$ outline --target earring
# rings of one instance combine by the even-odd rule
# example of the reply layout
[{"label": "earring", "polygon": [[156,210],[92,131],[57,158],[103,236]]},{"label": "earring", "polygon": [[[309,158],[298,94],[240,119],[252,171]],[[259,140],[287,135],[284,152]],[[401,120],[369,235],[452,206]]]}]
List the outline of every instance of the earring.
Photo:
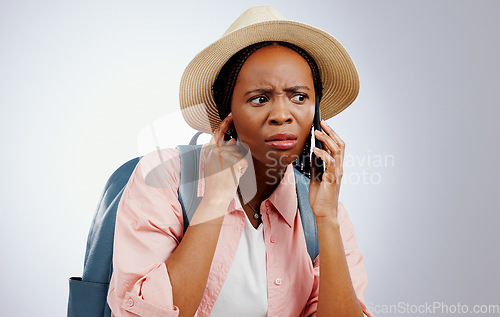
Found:
[{"label": "earring", "polygon": [[232,139],[232,138],[236,139],[236,134],[234,130],[232,129],[228,129],[226,132],[224,137],[225,141],[228,141]]}]

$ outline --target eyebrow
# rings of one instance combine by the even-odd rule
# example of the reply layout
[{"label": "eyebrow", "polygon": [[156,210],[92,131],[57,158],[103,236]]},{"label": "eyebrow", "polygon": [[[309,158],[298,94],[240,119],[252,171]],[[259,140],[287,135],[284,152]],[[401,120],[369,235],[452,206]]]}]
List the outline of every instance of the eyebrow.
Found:
[{"label": "eyebrow", "polygon": [[[275,90],[271,89],[258,88],[258,89],[251,90],[246,92],[245,95],[245,96],[250,94],[258,92],[261,93],[271,93]],[[286,92],[295,92],[295,91],[304,89],[305,90],[310,90],[308,86],[294,86],[283,89]]]}]

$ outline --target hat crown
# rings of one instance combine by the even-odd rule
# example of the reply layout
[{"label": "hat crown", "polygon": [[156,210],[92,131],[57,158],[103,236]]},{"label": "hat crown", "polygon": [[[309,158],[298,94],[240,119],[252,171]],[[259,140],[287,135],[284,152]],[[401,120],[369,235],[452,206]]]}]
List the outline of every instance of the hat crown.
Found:
[{"label": "hat crown", "polygon": [[212,133],[221,123],[218,108],[213,97],[213,85],[223,65],[236,53],[247,46],[264,41],[281,41],[291,43],[305,50],[317,64],[323,87],[323,96],[321,100],[321,117],[325,120],[334,116],[343,110],[353,102],[359,92],[359,81],[356,69],[348,53],[343,47],[333,36],[322,30],[307,24],[287,19],[273,8],[268,6],[257,6],[247,10],[236,19],[219,39],[211,44],[198,54],[187,66],[181,79],[179,93],[180,108],[187,123],[196,130],[208,133]]},{"label": "hat crown", "polygon": [[226,31],[222,36],[223,37],[230,33],[234,31],[253,24],[278,20],[287,20],[284,16],[275,9],[269,6],[257,6],[248,9],[235,20]]}]

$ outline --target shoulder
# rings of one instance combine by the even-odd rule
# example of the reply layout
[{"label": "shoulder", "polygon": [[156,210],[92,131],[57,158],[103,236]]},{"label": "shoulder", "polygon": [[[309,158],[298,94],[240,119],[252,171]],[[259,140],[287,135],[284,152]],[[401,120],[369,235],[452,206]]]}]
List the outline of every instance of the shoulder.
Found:
[{"label": "shoulder", "polygon": [[156,150],[150,152],[141,157],[139,164],[145,167],[149,167],[151,170],[158,166],[164,164],[171,164],[176,162],[174,161],[180,161],[180,156],[178,148],[164,148]]},{"label": "shoulder", "polygon": [[142,181],[150,187],[159,188],[174,188],[178,187],[180,177],[181,163],[179,150],[175,148],[167,148],[163,149],[159,149],[151,152],[143,156],[138,163],[134,173],[134,179]]}]

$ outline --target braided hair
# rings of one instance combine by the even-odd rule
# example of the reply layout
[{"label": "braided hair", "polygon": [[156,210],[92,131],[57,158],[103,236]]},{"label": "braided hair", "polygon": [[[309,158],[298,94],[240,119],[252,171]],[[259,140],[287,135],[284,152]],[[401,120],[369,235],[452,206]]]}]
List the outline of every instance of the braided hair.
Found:
[{"label": "braided hair", "polygon": [[[308,64],[311,70],[313,79],[316,103],[315,107],[319,107],[320,102],[322,95],[322,84],[321,79],[317,65],[310,55],[303,49],[291,43],[278,41],[264,41],[247,46],[236,53],[223,65],[212,87],[212,91],[220,119],[223,120],[231,111],[231,100],[238,75],[243,65],[250,55],[261,48],[272,45],[279,45],[291,49],[300,55]],[[310,178],[310,161],[311,139],[311,132],[310,132],[302,152],[294,163],[293,161],[293,166],[306,176]],[[233,131],[231,136],[236,137],[236,131]]]}]

